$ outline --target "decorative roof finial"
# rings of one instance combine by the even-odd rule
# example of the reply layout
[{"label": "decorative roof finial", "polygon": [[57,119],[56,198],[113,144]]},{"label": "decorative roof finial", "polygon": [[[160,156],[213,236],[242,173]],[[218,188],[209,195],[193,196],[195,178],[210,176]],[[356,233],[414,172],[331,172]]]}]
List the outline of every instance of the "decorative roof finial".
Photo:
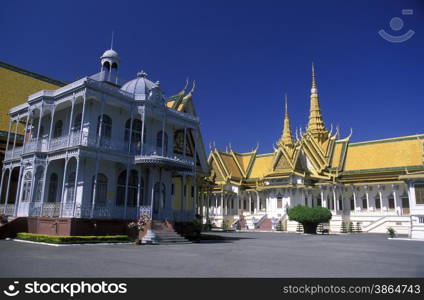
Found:
[{"label": "decorative roof finial", "polygon": [[192,89],[190,90],[190,94],[193,94],[195,89],[196,83],[195,79],[193,82]]},{"label": "decorative roof finial", "polygon": [[283,132],[280,140],[284,145],[291,146],[293,145],[293,139],[291,131],[290,122],[288,112],[288,105],[287,94],[285,94],[285,114]]},{"label": "decorative roof finial", "polygon": [[317,94],[318,90],[317,89],[316,79],[314,63],[312,61],[312,83],[311,94]]},{"label": "decorative roof finial", "polygon": [[148,74],[146,73],[142,70],[143,71],[141,71],[137,73],[137,77],[147,77]]}]

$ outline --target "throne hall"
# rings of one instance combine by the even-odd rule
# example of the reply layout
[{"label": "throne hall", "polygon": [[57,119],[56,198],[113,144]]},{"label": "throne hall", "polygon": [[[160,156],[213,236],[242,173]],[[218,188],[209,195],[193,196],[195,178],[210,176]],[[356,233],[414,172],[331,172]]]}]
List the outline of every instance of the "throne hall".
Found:
[{"label": "throne hall", "polygon": [[394,228],[397,233],[408,234],[412,237],[424,238],[424,177],[423,150],[424,134],[360,142],[350,142],[351,134],[346,137],[341,137],[338,130],[327,130],[322,115],[314,67],[312,65],[312,87],[310,93],[310,111],[306,130],[292,134],[286,98],[282,135],[273,152],[261,154],[256,151],[241,153],[231,150],[211,149],[208,161],[211,167],[211,180],[214,184],[213,191],[203,212],[207,219],[219,226],[224,221],[235,226],[243,215],[245,229],[254,230],[275,230],[278,224],[284,231],[295,231],[299,229],[298,224],[288,219],[287,210],[295,205],[322,206],[332,211],[332,219],[327,225],[332,232],[340,232],[342,223],[359,225],[363,232],[385,233],[388,227]]}]

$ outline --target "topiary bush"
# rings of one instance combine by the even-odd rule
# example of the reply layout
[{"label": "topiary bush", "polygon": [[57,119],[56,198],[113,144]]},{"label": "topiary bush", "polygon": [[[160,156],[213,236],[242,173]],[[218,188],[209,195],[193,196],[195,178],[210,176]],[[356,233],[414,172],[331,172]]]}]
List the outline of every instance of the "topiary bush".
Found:
[{"label": "topiary bush", "polygon": [[314,207],[310,207],[301,205],[298,205],[288,210],[288,216],[291,221],[296,221],[302,224],[304,233],[316,234],[318,223],[326,223],[330,220],[332,216],[330,211],[326,208],[318,206]]}]

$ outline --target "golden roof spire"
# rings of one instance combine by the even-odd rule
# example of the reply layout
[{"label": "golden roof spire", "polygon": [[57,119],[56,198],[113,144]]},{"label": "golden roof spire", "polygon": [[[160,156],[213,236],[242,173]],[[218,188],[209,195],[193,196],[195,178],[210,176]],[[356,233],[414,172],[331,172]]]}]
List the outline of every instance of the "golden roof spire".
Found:
[{"label": "golden roof spire", "polygon": [[316,79],[315,68],[312,62],[312,83],[310,101],[310,111],[308,125],[308,132],[312,134],[316,138],[324,140],[328,137],[328,132],[325,127],[320,108]]},{"label": "golden roof spire", "polygon": [[185,94],[185,92],[187,88],[189,81],[187,77],[186,82],[184,88],[176,95],[180,96],[184,96]]},{"label": "golden roof spire", "polygon": [[293,139],[291,131],[290,122],[288,112],[288,105],[287,94],[285,94],[285,112],[284,125],[283,132],[281,138],[281,143],[288,146],[293,146]]}]

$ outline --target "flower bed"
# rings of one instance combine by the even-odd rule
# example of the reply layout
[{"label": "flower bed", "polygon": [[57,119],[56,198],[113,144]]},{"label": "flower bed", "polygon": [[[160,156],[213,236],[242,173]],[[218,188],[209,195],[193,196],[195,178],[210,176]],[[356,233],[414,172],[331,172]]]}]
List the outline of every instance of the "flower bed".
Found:
[{"label": "flower bed", "polygon": [[115,243],[130,242],[129,236],[125,235],[99,236],[55,236],[39,234],[29,233],[18,233],[16,239],[31,241],[38,242],[50,243],[59,244],[74,244],[97,243]]}]

